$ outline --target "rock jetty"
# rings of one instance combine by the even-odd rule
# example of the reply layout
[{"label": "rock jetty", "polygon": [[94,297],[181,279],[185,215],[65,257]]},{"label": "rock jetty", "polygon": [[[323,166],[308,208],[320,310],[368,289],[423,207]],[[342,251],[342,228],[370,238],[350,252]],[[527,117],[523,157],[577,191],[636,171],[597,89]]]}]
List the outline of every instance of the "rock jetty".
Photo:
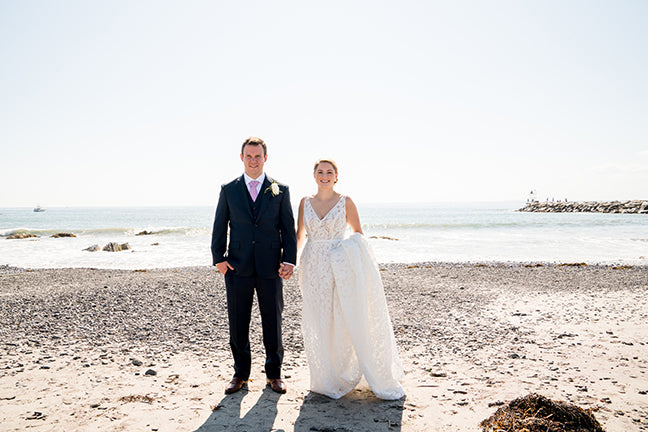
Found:
[{"label": "rock jetty", "polygon": [[648,200],[634,200],[630,201],[613,201],[605,202],[599,201],[577,202],[541,202],[537,201],[529,202],[522,208],[517,211],[523,212],[584,212],[607,213],[640,214],[648,214]]}]

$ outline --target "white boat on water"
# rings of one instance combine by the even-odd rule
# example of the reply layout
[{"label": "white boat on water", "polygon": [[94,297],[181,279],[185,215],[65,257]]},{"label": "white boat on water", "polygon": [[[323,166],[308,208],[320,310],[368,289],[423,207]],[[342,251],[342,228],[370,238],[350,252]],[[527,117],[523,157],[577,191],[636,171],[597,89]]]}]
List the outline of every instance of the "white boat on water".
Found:
[{"label": "white boat on water", "polygon": [[35,212],[44,212],[46,209],[43,208],[39,205],[38,205],[32,210]]}]

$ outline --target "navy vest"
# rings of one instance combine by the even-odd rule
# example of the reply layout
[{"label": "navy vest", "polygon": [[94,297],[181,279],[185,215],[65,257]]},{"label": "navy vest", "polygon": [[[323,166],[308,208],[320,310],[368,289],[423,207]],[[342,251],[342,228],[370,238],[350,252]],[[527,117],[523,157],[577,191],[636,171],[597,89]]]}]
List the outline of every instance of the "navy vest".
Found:
[{"label": "navy vest", "polygon": [[258,218],[260,205],[262,196],[262,190],[260,190],[258,195],[256,201],[253,201],[250,194],[248,188],[247,199],[248,197],[248,202],[252,211],[253,216],[255,220]]}]

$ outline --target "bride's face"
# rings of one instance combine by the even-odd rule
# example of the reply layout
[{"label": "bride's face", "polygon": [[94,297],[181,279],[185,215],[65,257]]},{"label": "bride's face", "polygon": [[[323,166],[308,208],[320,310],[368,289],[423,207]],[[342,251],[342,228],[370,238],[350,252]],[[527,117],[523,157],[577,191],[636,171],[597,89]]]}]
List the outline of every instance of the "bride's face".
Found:
[{"label": "bride's face", "polygon": [[314,173],[314,177],[319,187],[328,188],[332,188],[337,181],[337,174],[334,168],[331,164],[326,162],[321,162],[317,167]]}]

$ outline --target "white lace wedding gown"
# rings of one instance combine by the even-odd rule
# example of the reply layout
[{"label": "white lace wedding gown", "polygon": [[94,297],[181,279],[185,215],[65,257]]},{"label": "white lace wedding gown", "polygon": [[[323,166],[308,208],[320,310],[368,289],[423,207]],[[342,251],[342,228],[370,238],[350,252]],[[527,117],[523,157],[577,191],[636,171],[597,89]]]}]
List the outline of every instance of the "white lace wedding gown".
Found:
[{"label": "white lace wedding gown", "polygon": [[391,400],[403,397],[405,393],[399,382],[403,375],[378,267],[369,246],[363,236],[357,233],[344,240],[347,224],[344,195],[322,219],[318,218],[307,197],[304,206],[304,222],[308,239],[301,256],[299,277],[303,298],[303,317],[302,326],[306,354],[309,363],[311,390],[338,399],[354,389],[363,376],[378,398]]}]

